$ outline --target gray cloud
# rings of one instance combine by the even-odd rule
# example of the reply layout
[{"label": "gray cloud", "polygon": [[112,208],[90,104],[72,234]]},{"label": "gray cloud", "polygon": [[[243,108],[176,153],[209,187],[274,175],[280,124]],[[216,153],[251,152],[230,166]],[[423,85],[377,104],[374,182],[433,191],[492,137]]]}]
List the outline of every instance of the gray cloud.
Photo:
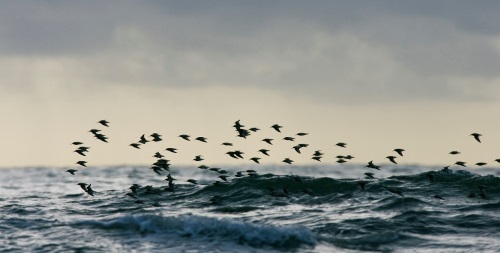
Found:
[{"label": "gray cloud", "polygon": [[[178,88],[203,86],[250,87],[317,100],[346,103],[372,101],[388,101],[482,99],[495,98],[500,66],[500,51],[497,37],[500,32],[500,2],[443,1],[439,2],[406,2],[384,1],[371,2],[335,1],[250,1],[145,1],[106,2],[96,1],[38,1],[26,2],[10,1],[0,3],[0,52],[5,56],[22,59],[20,65],[28,72],[39,72],[40,65],[29,62],[32,58],[47,60],[55,58],[69,78],[78,81],[66,82],[66,89],[76,89],[80,86],[125,85],[153,85]],[[483,92],[469,93],[474,85],[481,85]],[[27,79],[20,83],[33,86]],[[12,76],[13,84],[17,77]]]}]

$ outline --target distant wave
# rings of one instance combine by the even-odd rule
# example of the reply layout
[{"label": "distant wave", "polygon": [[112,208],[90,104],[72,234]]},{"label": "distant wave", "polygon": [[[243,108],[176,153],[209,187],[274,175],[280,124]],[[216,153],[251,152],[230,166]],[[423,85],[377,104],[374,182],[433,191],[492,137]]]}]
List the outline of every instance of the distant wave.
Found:
[{"label": "distant wave", "polygon": [[171,216],[149,215],[127,215],[125,216],[104,220],[87,220],[75,222],[74,225],[79,226],[88,226],[100,229],[111,230],[121,230],[139,233],[143,235],[154,234],[159,235],[173,233],[183,237],[199,238],[199,239],[216,237],[219,240],[229,240],[236,243],[258,247],[291,248],[296,248],[305,245],[315,245],[317,240],[315,234],[306,228],[297,226],[282,227],[270,225],[263,225],[248,223],[240,221],[192,215]]}]

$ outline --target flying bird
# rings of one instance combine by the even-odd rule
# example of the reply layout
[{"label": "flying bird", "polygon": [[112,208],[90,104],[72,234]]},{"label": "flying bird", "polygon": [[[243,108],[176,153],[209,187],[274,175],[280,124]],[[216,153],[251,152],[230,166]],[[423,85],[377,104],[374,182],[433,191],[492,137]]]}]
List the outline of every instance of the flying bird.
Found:
[{"label": "flying bird", "polygon": [[403,156],[403,152],[406,150],[399,148],[394,149],[393,151],[397,152],[400,156]]},{"label": "flying bird", "polygon": [[369,164],[364,167],[366,167],[378,170],[380,170],[380,166],[375,165],[373,164],[373,160],[367,163]]},{"label": "flying bird", "polygon": [[87,156],[84,154],[85,151],[78,149],[73,151],[83,156]]},{"label": "flying bird", "polygon": [[153,137],[153,140],[151,141],[158,142],[164,140],[162,139],[160,134],[156,133],[154,133],[149,136]]},{"label": "flying bird", "polygon": [[282,162],[289,164],[292,164],[294,161],[289,158],[285,158]]},{"label": "flying bird", "polygon": [[137,149],[140,149],[140,145],[142,144],[136,143],[132,143],[128,145],[131,146]]},{"label": "flying bird", "polygon": [[77,183],[77,185],[78,185],[85,191],[87,191],[86,186],[88,184],[84,183]]},{"label": "flying bird", "polygon": [[365,172],[367,173],[363,173],[365,174],[367,178],[374,179],[375,179],[374,174],[370,172]]},{"label": "flying bird", "polygon": [[200,161],[204,160],[201,155],[199,155],[195,156],[196,157],[192,160],[196,161]]},{"label": "flying bird", "polygon": [[346,148],[346,145],[348,144],[341,142],[338,143],[334,145],[344,148]]},{"label": "flying bird", "polygon": [[249,130],[253,132],[256,132],[260,130],[259,128],[254,127],[249,129]]},{"label": "flying bird", "polygon": [[488,163],[483,162],[479,162],[475,164],[478,166],[483,166],[487,164]]},{"label": "flying bird", "polygon": [[452,151],[448,154],[455,155],[460,154],[460,152],[458,151]]},{"label": "flying bird", "polygon": [[270,151],[266,149],[259,149],[261,150],[257,150],[267,156],[269,156],[268,152]]},{"label": "flying bird", "polygon": [[233,146],[233,144],[228,142],[224,142],[223,144],[222,142],[222,145],[227,146]]},{"label": "flying bird", "polygon": [[465,167],[467,166],[465,164],[467,163],[462,161],[458,161],[454,164],[457,165]]},{"label": "flying bird", "polygon": [[109,127],[109,125],[107,124],[111,123],[105,120],[101,120],[97,122],[101,124],[104,126]]},{"label": "flying bird", "polygon": [[394,156],[388,156],[385,158],[390,159],[388,160],[395,164],[397,164],[397,162],[395,160],[396,157]]},{"label": "flying bird", "polygon": [[198,184],[197,180],[193,179],[188,179],[187,182],[197,185],[195,184]]},{"label": "flying bird", "polygon": [[165,150],[173,153],[177,153],[177,149],[175,148],[166,148]]},{"label": "flying bird", "polygon": [[481,143],[480,136],[483,136],[481,134],[477,133],[472,133],[471,136],[472,136],[480,143]]},{"label": "flying bird", "polygon": [[260,164],[259,160],[262,158],[257,157],[253,157],[249,159],[255,162],[255,163]]},{"label": "flying bird", "polygon": [[143,144],[147,144],[145,143],[149,142],[145,137],[144,133],[140,138],[139,143]]},{"label": "flying bird", "polygon": [[295,135],[299,136],[303,136],[308,135],[308,133],[300,132]]},{"label": "flying bird", "polygon": [[198,137],[194,139],[197,140],[201,142],[207,143],[206,139],[207,140],[205,137]]},{"label": "flying bird", "polygon": [[84,143],[77,141],[70,143],[73,145],[81,145]]},{"label": "flying bird", "polygon": [[152,156],[156,158],[161,158],[165,157],[165,156],[158,152],[157,152]]},{"label": "flying bird", "polygon": [[281,133],[280,129],[284,127],[277,124],[275,124],[270,127],[276,130],[276,131]]},{"label": "flying bird", "polygon": [[321,162],[322,157],[320,156],[313,156],[311,159],[315,160],[319,162]]},{"label": "flying bird", "polygon": [[273,139],[266,138],[266,139],[261,140],[271,145],[274,145],[272,143]]},{"label": "flying bird", "polygon": [[182,138],[187,141],[190,141],[189,137],[190,139],[190,136],[189,135],[183,134],[178,136],[181,138]]},{"label": "flying bird", "polygon": [[88,167],[86,165],[87,161],[79,161],[75,163],[78,164],[84,167]]},{"label": "flying bird", "polygon": [[69,169],[65,171],[68,172],[73,175],[76,175],[74,173],[78,171],[78,170],[73,169]]},{"label": "flying bird", "polygon": [[283,140],[292,141],[294,141],[296,139],[292,137],[284,137]]}]

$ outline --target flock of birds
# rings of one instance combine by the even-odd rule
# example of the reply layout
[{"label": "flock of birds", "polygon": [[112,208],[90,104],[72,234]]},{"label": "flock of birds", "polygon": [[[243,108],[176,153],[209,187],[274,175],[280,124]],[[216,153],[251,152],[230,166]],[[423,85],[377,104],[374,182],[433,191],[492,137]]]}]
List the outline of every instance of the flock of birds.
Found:
[{"label": "flock of birds", "polygon": [[[155,173],[161,176],[163,172],[168,171],[165,179],[169,185],[162,189],[154,187],[150,185],[144,187],[145,194],[157,194],[162,191],[175,192],[176,187],[174,183],[176,179],[171,176],[170,171],[170,160],[165,159],[165,156],[158,151],[152,156],[158,159],[149,168]],[[148,136],[152,138],[148,140],[144,134],[140,137],[138,141],[130,144],[131,148],[139,149],[149,142],[160,142],[163,140],[161,134],[154,133]],[[202,164],[198,168],[200,169],[214,171],[222,181],[215,181],[213,184],[217,186],[223,185],[223,181],[227,182],[229,177],[229,172],[220,168],[212,168]],[[238,137],[245,139],[255,132],[261,130],[256,127],[246,129],[238,120],[233,125]],[[129,187],[130,191],[126,195],[134,199],[136,203],[144,204],[144,201],[138,199],[140,186],[135,184]],[[290,193],[285,186],[281,191],[274,188],[269,188],[269,195],[277,197],[287,197]],[[85,156],[91,147],[84,146],[81,141],[76,141],[71,144],[79,147],[74,152],[81,156]],[[399,156],[391,155],[386,157],[392,164],[397,164],[396,160],[404,155],[405,149],[396,147],[393,151]],[[96,139],[106,143],[108,142],[108,137],[99,129],[88,130]],[[478,185],[479,193],[471,192],[467,197],[472,198],[480,197],[484,199],[488,199],[485,191],[486,187]],[[193,139],[189,134],[182,134],[177,136],[188,142],[192,140],[207,143],[207,138],[201,136]],[[255,170],[238,171],[233,177],[255,176],[259,175]],[[237,150],[225,152],[230,157],[234,159],[244,159],[244,152]],[[335,157],[337,163],[345,163],[355,158],[351,155],[339,155]],[[91,184],[83,183],[78,183],[85,193],[94,196],[95,191],[91,188]],[[303,136],[309,135],[304,132],[298,132],[295,137],[287,136],[282,140],[293,142]],[[313,152],[311,159],[320,162],[324,155],[320,149]],[[292,147],[297,153],[302,154],[302,149],[307,148],[310,144],[300,143]],[[403,197],[403,193],[398,189],[384,186],[385,189],[392,193]],[[372,159],[365,167],[375,170],[380,170],[381,166],[374,164]],[[263,156],[270,156],[270,150],[265,148],[258,150]],[[261,141],[267,144],[264,145],[273,145],[274,138],[265,138]],[[477,142],[481,143],[481,134],[477,133],[470,134]],[[363,173],[367,179],[375,179],[374,173],[370,172]],[[217,195],[211,199],[212,204],[221,202],[221,197]],[[281,133],[282,126],[275,124],[271,126],[276,132]],[[196,155],[192,161],[200,162],[204,160],[203,155]],[[359,188],[364,191],[367,181],[358,181]],[[261,157],[252,157],[248,159],[260,165]],[[291,164],[295,162],[288,157],[282,159],[282,163]],[[164,150],[174,154],[179,150],[173,147],[169,147]],[[97,122],[104,127],[109,127],[110,122],[103,120]],[[87,168],[87,161],[81,160],[75,163],[81,166]],[[341,148],[347,148],[347,143],[339,142],[334,145]],[[454,165],[466,167],[466,162],[458,161],[453,164]],[[434,181],[434,176],[432,172],[428,172],[427,176],[430,181]],[[223,141],[222,145],[228,147],[232,147],[233,143]],[[194,184],[198,184],[197,180],[188,178],[187,182]],[[73,169],[68,169],[67,172],[73,175],[79,170]],[[298,176],[293,176],[294,181],[301,183],[302,179]],[[453,150],[448,154],[455,155],[461,154],[459,151]],[[303,192],[312,195],[311,189],[304,189]],[[479,162],[474,165],[481,166],[488,164],[484,162]],[[444,200],[441,195],[433,195],[434,198]],[[443,168],[444,171],[449,170],[450,165]],[[154,202],[152,206],[159,206],[159,202]],[[500,158],[494,161],[500,163]]]}]

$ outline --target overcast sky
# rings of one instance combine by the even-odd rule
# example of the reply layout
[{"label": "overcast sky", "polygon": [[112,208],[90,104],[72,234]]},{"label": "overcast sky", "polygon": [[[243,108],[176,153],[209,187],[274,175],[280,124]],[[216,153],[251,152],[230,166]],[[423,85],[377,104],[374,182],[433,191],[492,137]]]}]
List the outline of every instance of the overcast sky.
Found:
[{"label": "overcast sky", "polygon": [[[189,164],[194,154],[205,154],[208,164],[252,163],[228,158],[220,142],[233,141],[251,157],[258,154],[254,151],[265,146],[260,140],[266,136],[277,139],[303,131],[311,133],[301,141],[312,144],[304,155],[294,154],[290,143],[279,141],[274,148],[277,154],[265,162],[276,163],[289,156],[301,163],[312,163],[308,154],[319,148],[326,152],[325,162],[334,162],[333,155],[353,154],[359,164],[372,160],[383,164],[396,146],[407,149],[407,155],[399,159],[400,163],[447,164],[462,160],[472,163],[483,161],[493,164],[500,155],[500,1],[212,1],[52,1],[0,1],[0,111],[2,118],[0,166],[46,165],[68,166],[80,159],[69,144],[75,140],[82,140],[93,149],[87,160],[94,165],[149,163],[154,152],[173,146],[190,150],[170,159],[181,164]],[[128,144],[137,141],[140,135],[158,132],[165,136],[166,143],[148,145],[144,150],[133,150]],[[87,130],[100,127],[94,122],[104,118],[112,122],[106,132],[110,137],[110,145],[94,141]],[[235,138],[231,127],[238,118],[248,127],[254,126],[264,129],[245,141]],[[176,136],[182,133],[209,137],[209,143],[185,143]],[[269,127],[276,122],[285,126],[283,134],[274,133]],[[484,135],[483,144],[476,143],[469,134],[477,131]],[[349,143],[348,150],[342,150],[332,145],[341,141]],[[446,154],[454,149],[464,152],[459,158]]]}]

